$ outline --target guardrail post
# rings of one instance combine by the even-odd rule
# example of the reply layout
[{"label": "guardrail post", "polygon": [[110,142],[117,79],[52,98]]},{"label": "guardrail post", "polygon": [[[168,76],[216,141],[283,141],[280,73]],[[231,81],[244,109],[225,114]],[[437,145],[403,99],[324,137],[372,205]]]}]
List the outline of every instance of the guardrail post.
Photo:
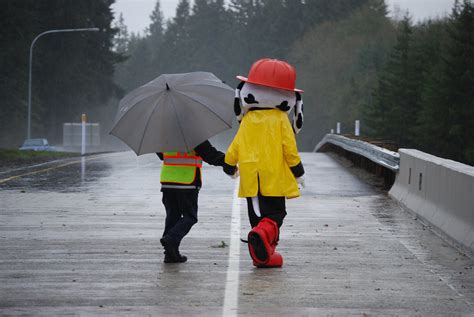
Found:
[{"label": "guardrail post", "polygon": [[355,120],[355,136],[360,136],[360,120]]},{"label": "guardrail post", "polygon": [[339,134],[341,133],[341,123],[339,122],[337,122],[336,133]]}]

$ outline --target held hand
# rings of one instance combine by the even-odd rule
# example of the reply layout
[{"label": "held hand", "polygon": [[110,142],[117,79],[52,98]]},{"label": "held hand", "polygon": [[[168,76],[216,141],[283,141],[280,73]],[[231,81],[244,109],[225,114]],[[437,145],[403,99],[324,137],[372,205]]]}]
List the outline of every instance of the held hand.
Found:
[{"label": "held hand", "polygon": [[232,175],[231,176],[232,179],[234,179],[238,178],[240,174],[239,171],[238,167],[236,165],[236,169],[234,174]]},{"label": "held hand", "polygon": [[305,188],[305,181],[304,176],[302,176],[297,178],[296,177],[296,181],[298,185],[299,189],[301,189]]}]

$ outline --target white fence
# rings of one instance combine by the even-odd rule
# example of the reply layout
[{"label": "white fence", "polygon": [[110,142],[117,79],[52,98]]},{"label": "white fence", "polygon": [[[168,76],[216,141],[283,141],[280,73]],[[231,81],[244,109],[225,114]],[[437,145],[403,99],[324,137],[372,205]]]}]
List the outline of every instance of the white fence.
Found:
[{"label": "white fence", "polygon": [[[76,150],[80,151],[82,143],[82,123],[63,123],[63,146],[65,149]],[[94,149],[100,146],[100,123],[86,123],[86,132],[85,137],[86,145],[86,149]]]}]

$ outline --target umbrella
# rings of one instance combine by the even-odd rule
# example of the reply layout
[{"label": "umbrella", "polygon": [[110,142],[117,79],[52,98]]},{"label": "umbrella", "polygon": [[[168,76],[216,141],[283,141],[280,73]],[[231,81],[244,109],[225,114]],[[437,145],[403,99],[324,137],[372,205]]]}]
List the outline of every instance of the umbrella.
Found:
[{"label": "umbrella", "polygon": [[188,152],[201,143],[220,132],[231,128],[234,115],[232,104],[235,91],[210,72],[193,72],[179,74],[164,74],[127,94],[120,102],[115,123],[110,133],[120,139],[133,149],[137,155],[148,153],[172,151]]}]

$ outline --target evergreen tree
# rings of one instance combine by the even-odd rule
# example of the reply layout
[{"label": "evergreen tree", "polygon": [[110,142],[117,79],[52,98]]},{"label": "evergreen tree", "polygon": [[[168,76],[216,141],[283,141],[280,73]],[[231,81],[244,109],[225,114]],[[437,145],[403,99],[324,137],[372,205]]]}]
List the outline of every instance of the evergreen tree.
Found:
[{"label": "evergreen tree", "polygon": [[64,0],[24,1],[4,0],[2,4],[0,36],[2,43],[1,62],[2,72],[6,77],[0,77],[7,85],[0,87],[2,102],[0,113],[2,118],[9,118],[10,123],[0,125],[1,135],[6,137],[1,141],[3,146],[17,146],[26,135],[26,115],[28,72],[28,58],[30,46],[35,37],[46,30],[70,28],[99,27],[100,32],[53,33],[40,38],[34,47],[32,71],[32,136],[48,137],[52,142],[60,142],[62,134],[62,122],[78,121],[81,113],[91,111],[104,105],[110,97],[120,93],[120,89],[113,83],[112,77],[115,64],[122,59],[121,55],[113,51],[113,39],[117,30],[111,26],[113,18],[111,7],[113,0],[86,0],[82,1]]},{"label": "evergreen tree", "polygon": [[151,15],[150,14],[151,23],[147,31],[151,36],[157,38],[153,40],[155,40],[160,41],[164,31],[164,26],[163,28],[164,21],[163,14],[161,10],[161,5],[160,0],[156,0],[156,3],[153,11]]},{"label": "evergreen tree", "polygon": [[[251,63],[262,56],[271,57],[269,54],[263,54],[260,48],[257,47],[262,39],[259,39],[260,30],[254,27],[254,23],[262,16],[261,11],[262,6],[259,0],[231,0],[230,5],[230,14],[233,25],[231,27],[231,34],[232,42],[230,43],[232,59],[236,65],[237,73],[246,73]],[[262,40],[267,41],[268,37]]]},{"label": "evergreen tree", "polygon": [[[288,59],[295,65],[298,72],[298,85],[305,90],[304,96],[305,106],[305,127],[298,136],[299,146],[304,150],[311,150],[331,128],[335,128],[337,122],[342,122],[342,133],[352,133],[355,119],[361,120],[362,107],[370,102],[372,96],[370,92],[377,82],[377,72],[386,64],[387,56],[393,46],[395,35],[395,31],[393,25],[386,15],[386,9],[379,0],[375,0],[359,8],[346,18],[336,21],[329,21],[315,26],[296,42]],[[362,122],[363,132],[367,126]]]},{"label": "evergreen tree", "polygon": [[150,25],[147,30],[148,35],[146,39],[147,44],[149,48],[151,55],[148,59],[152,62],[149,68],[150,76],[149,77],[157,76],[160,72],[160,65],[162,61],[160,53],[162,50],[162,46],[164,42],[164,20],[163,15],[161,11],[161,7],[160,0],[157,0],[153,11],[150,17],[151,21]]},{"label": "evergreen tree", "polygon": [[119,86],[123,88],[126,86],[126,82],[129,80],[128,67],[128,60],[130,57],[130,45],[131,39],[126,25],[125,25],[122,13],[119,16],[119,17],[114,26],[118,31],[114,39],[114,50],[123,56],[123,60],[119,63],[117,63],[115,67],[114,80]]},{"label": "evergreen tree", "polygon": [[224,0],[196,0],[192,9],[192,14],[189,20],[189,43],[188,48],[190,64],[192,70],[208,70],[223,78],[232,77],[228,72],[229,66],[232,62],[229,51],[229,44],[233,39],[230,32],[230,13],[225,9]]},{"label": "evergreen tree", "polygon": [[[20,2],[11,0],[2,2],[2,10],[0,10],[0,93],[0,147],[9,146],[19,146],[26,135],[26,130],[27,126],[26,122],[28,81],[28,53],[30,42],[24,37],[28,37],[36,26],[36,19],[30,20],[32,15],[31,1],[26,1]],[[35,97],[32,102],[38,102]]]},{"label": "evergreen tree", "polygon": [[474,58],[474,7],[471,1],[465,0],[461,3],[457,1],[448,25],[448,39],[445,51],[438,65],[433,71],[423,99],[423,108],[420,120],[421,127],[420,132],[421,138],[424,142],[424,148],[432,153],[474,165]]},{"label": "evergreen tree", "polygon": [[418,113],[420,106],[420,95],[419,91],[420,83],[420,73],[418,68],[416,51],[413,48],[413,30],[410,19],[407,15],[400,23],[400,28],[396,44],[393,50],[389,61],[380,77],[379,84],[374,97],[374,102],[370,107],[366,113],[367,122],[377,136],[389,139],[405,146],[411,143],[416,126]]},{"label": "evergreen tree", "polygon": [[370,0],[305,0],[305,8],[303,17],[305,21],[305,24],[310,25],[319,24],[328,21],[334,21],[343,18],[345,18],[350,15],[356,10],[364,5],[368,4]]},{"label": "evergreen tree", "polygon": [[114,26],[118,31],[114,39],[114,47],[115,51],[119,53],[124,55],[127,54],[128,47],[130,39],[127,27],[124,22],[123,14],[121,12],[117,21]]},{"label": "evergreen tree", "polygon": [[[62,128],[62,123],[80,120],[80,115],[98,107],[104,106],[110,97],[120,94],[121,90],[113,83],[114,64],[122,61],[122,56],[112,50],[114,37],[118,31],[112,27],[113,17],[111,6],[114,0],[106,0],[98,1],[90,0],[78,2],[71,0],[66,1],[56,0],[38,2],[38,15],[43,17],[46,29],[76,28],[85,27],[98,27],[100,32],[81,32],[65,34],[52,34],[42,38],[38,45],[35,55],[37,57],[35,65],[36,79],[43,78],[39,85],[37,80],[33,92],[39,95],[46,112],[39,114],[48,125],[43,123],[43,128],[38,127],[39,133],[46,135],[54,142],[61,142]],[[36,110],[42,110],[37,105]]]},{"label": "evergreen tree", "polygon": [[126,93],[144,84],[158,76],[152,63],[152,57],[154,54],[146,38],[132,32],[128,47],[128,51],[129,57],[125,63],[118,68],[120,72],[116,74],[117,83],[123,88]]},{"label": "evergreen tree", "polygon": [[434,135],[431,131],[431,127],[427,126],[425,120],[425,105],[428,96],[432,94],[432,89],[437,85],[436,83],[442,76],[442,71],[441,66],[444,53],[444,47],[447,41],[447,22],[444,18],[443,20],[429,20],[419,24],[416,28],[414,36],[415,47],[418,53],[418,57],[417,61],[419,70],[422,78],[419,83],[420,89],[420,100],[421,108],[417,120],[417,125],[414,131],[414,138],[412,146],[422,149],[428,150],[427,146]]},{"label": "evergreen tree", "polygon": [[177,6],[175,15],[173,19],[167,23],[167,27],[164,36],[164,51],[162,52],[164,61],[163,66],[163,73],[169,73],[184,72],[190,70],[186,70],[186,66],[190,61],[188,52],[189,36],[190,0],[180,0]]},{"label": "evergreen tree", "polygon": [[161,8],[160,0],[157,0],[155,6],[154,10],[150,16],[151,21],[150,25],[147,30],[150,45],[153,51],[158,52],[163,41],[164,27],[164,18],[162,13]]}]

